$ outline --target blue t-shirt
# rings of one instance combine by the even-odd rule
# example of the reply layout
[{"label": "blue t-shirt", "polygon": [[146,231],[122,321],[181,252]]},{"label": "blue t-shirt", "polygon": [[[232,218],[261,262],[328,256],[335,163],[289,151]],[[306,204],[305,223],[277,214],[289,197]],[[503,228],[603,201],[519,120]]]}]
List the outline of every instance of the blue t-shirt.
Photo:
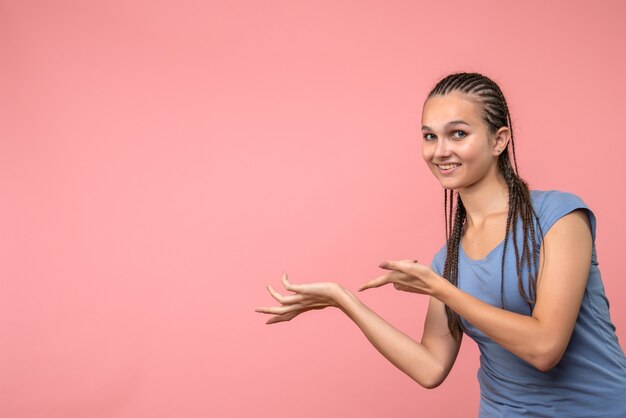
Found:
[{"label": "blue t-shirt", "polygon": [[[505,349],[462,318],[461,321],[467,335],[477,342],[480,350],[480,367],[477,374],[481,393],[479,417],[597,417],[626,418],[626,358],[615,333],[615,327],[610,318],[609,307],[598,266],[595,244],[596,232],[596,217],[579,197],[569,192],[531,190],[531,200],[537,214],[544,236],[558,219],[578,208],[587,209],[593,240],[593,248],[588,279],[579,314],[568,346],[560,362],[549,371],[543,372]],[[494,306],[501,307],[501,270],[504,240],[481,260],[472,260],[459,247],[459,289]],[[512,234],[508,235],[504,274],[504,306],[507,310],[531,316],[529,305],[519,294]],[[435,272],[442,275],[446,254],[446,244],[434,256],[431,266]],[[521,255],[522,233],[521,219],[518,219],[517,232],[518,247]],[[528,290],[528,272],[525,265],[522,273],[524,288]],[[541,243],[542,238],[536,226],[537,240]]]}]

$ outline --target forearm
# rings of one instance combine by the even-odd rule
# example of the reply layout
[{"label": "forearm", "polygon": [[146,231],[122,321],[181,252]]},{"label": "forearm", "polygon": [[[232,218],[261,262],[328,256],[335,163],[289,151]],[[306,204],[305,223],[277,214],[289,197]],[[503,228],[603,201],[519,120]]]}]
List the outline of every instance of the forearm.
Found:
[{"label": "forearm", "polygon": [[449,307],[482,332],[507,350],[541,370],[548,370],[557,362],[561,354],[557,353],[553,336],[549,334],[549,330],[536,318],[508,311],[488,304],[457,288],[444,279],[444,283],[434,296]]},{"label": "forearm", "polygon": [[337,298],[338,306],[361,330],[374,347],[393,364],[423,387],[430,388],[438,386],[444,378],[446,374],[442,365],[437,362],[435,358],[425,346],[414,340],[391,325],[364,304],[349,291],[342,288],[338,293]]}]

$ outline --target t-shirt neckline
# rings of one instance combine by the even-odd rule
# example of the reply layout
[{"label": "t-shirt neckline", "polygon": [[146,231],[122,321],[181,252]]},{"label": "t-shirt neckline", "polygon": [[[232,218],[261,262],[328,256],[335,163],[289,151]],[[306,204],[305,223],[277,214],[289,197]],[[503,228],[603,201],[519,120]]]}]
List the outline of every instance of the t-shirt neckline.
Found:
[{"label": "t-shirt neckline", "polygon": [[[473,264],[480,264],[485,262],[489,260],[499,249],[503,247],[504,242],[507,237],[506,237],[500,241],[486,256],[480,259],[473,259],[468,256],[463,249],[463,247],[459,240],[459,252],[466,261]],[[531,189],[530,191],[531,201],[534,207],[535,200],[535,196],[536,190]]]},{"label": "t-shirt neckline", "polygon": [[465,260],[466,260],[471,263],[478,264],[482,263],[486,261],[491,258],[492,255],[496,253],[498,249],[502,247],[504,242],[503,238],[486,256],[480,259],[474,259],[468,256],[465,252],[461,243],[459,241],[459,246],[460,252]]}]

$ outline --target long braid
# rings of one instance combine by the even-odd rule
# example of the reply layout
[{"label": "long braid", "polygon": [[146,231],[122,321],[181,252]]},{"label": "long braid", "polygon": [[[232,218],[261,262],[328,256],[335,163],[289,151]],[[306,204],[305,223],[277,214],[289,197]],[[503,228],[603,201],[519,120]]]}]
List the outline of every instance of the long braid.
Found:
[{"label": "long braid", "polygon": [[[509,188],[509,206],[510,208],[505,237],[508,237],[509,230],[512,228],[513,243],[517,261],[516,266],[518,277],[521,277],[522,265],[525,259],[527,265],[528,271],[531,272],[531,260],[529,253],[527,234],[529,231],[531,238],[531,242],[535,243],[536,239],[534,225],[531,217],[534,212],[532,205],[523,205],[522,200],[530,201],[530,194],[527,184],[519,175],[516,159],[512,122],[506,101],[501,91],[499,93],[500,99],[506,113],[507,125],[511,132],[511,140],[513,159],[515,169],[514,173],[507,152],[499,160],[500,171],[504,176]],[[518,290],[520,294],[527,302],[531,310],[534,302],[536,283],[534,284],[529,280],[529,289],[524,290],[521,278],[518,282]],[[522,224],[529,227],[523,229],[523,240],[522,259],[519,258],[519,251],[517,243],[517,216],[511,219],[511,215],[519,213],[523,219]],[[505,240],[502,259],[501,280],[501,307],[504,308],[504,260],[506,252],[507,240]],[[537,266],[537,255],[533,245],[532,260],[532,265]],[[526,199],[520,199],[521,194]]]},{"label": "long braid", "polygon": [[[444,268],[443,276],[447,278],[453,285],[458,287],[459,283],[458,270],[458,256],[459,252],[460,238],[463,232],[463,228],[466,217],[466,212],[460,197],[457,192],[457,202],[456,206],[454,226],[451,237],[447,241],[447,253],[453,257],[448,256]],[[459,338],[462,327],[459,317],[446,305],[445,309],[448,322],[448,326],[455,338]],[[453,190],[450,190],[450,209],[449,213],[451,219],[453,211],[452,203],[453,199]]]},{"label": "long braid", "polygon": [[448,239],[449,239],[452,234],[452,216],[453,212],[452,210],[454,203],[454,190],[450,190],[450,196],[448,201],[450,202],[450,211],[448,217],[448,226],[449,224]]},{"label": "long braid", "polygon": [[448,207],[448,190],[444,189],[444,212],[445,232],[446,242],[448,241],[450,236],[449,228],[448,215],[447,217]]},{"label": "long braid", "polygon": [[[432,89],[427,98],[436,95],[445,95],[453,91],[458,91],[468,94],[470,99],[474,99],[480,104],[483,118],[492,135],[503,125],[509,128],[511,135],[510,141],[513,157],[514,170],[509,156],[507,144],[505,151],[498,158],[498,169],[503,176],[509,189],[508,210],[502,258],[500,299],[502,309],[505,305],[504,296],[504,264],[509,234],[512,234],[518,280],[518,291],[532,311],[535,302],[538,270],[538,253],[540,246],[537,240],[533,218],[537,220],[538,231],[543,236],[537,215],[532,205],[528,184],[519,175],[516,158],[512,122],[509,110],[503,94],[497,84],[487,77],[478,73],[455,73],[444,78]],[[458,271],[458,262],[460,241],[466,221],[466,210],[458,193],[453,227],[453,190],[444,189],[444,217],[446,221],[446,240],[447,254],[443,272],[443,276],[457,287],[460,282]],[[446,305],[446,313],[451,334],[457,339],[463,330],[459,316]],[[522,275],[524,263],[529,273],[528,289],[524,288]],[[521,256],[518,244],[518,222],[521,218],[522,225],[522,243]],[[530,267],[535,267],[534,273]],[[448,210],[447,201],[450,205]]]}]

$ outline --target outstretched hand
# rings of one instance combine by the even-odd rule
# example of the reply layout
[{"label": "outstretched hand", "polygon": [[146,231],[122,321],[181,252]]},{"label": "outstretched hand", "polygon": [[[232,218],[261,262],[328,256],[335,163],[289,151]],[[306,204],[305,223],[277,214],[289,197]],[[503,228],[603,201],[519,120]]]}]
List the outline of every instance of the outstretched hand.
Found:
[{"label": "outstretched hand", "polygon": [[256,312],[270,314],[275,315],[267,320],[265,324],[270,324],[278,322],[288,321],[300,314],[309,310],[322,309],[331,306],[337,307],[336,297],[341,288],[337,283],[329,282],[323,282],[304,284],[294,284],[289,282],[286,273],[283,273],[281,280],[285,289],[294,292],[293,294],[283,295],[276,291],[268,284],[267,289],[273,298],[279,302],[282,306],[270,307],[260,307],[255,309]]},{"label": "outstretched hand", "polygon": [[362,287],[358,289],[360,291],[381,286],[392,283],[397,290],[429,295],[433,295],[446,280],[434,272],[430,266],[421,264],[416,260],[406,259],[393,261],[393,260],[381,262],[378,266],[391,271],[366,283]]}]

